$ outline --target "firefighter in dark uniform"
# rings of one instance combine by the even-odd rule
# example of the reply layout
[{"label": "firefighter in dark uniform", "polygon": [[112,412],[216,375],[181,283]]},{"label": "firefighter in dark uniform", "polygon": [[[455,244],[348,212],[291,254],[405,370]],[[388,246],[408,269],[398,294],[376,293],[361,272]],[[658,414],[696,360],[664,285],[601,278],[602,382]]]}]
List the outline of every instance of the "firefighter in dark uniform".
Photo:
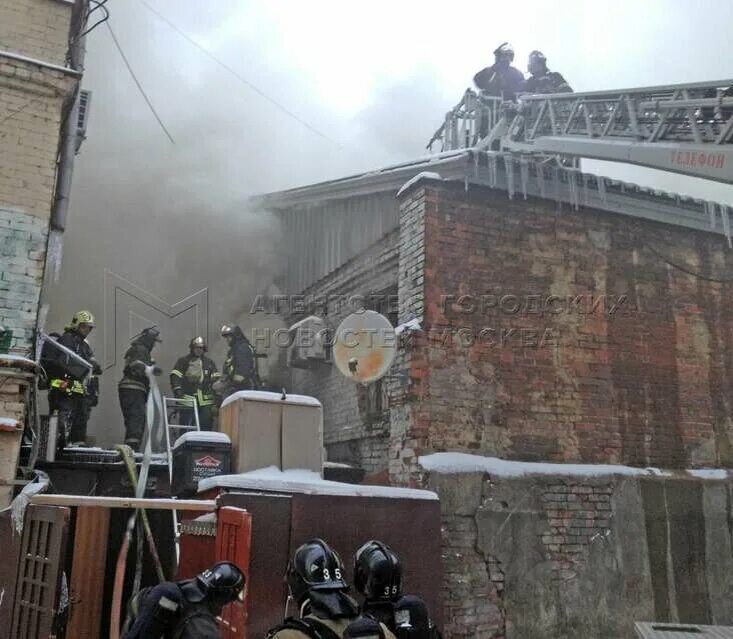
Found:
[{"label": "firefighter in dark uniform", "polygon": [[417,639],[438,639],[441,635],[431,622],[426,604],[420,597],[413,595],[402,595],[402,567],[398,555],[384,543],[377,540],[369,540],[358,549],[354,557],[354,587],[364,598],[361,610],[362,614],[381,622],[400,639],[406,638]]},{"label": "firefighter in dark uniform", "polygon": [[217,620],[224,606],[235,601],[244,599],[245,577],[241,570],[232,562],[219,562],[192,579],[176,582],[164,582],[153,587],[143,589],[131,599],[127,609],[133,625],[123,635],[123,639],[204,639],[222,639]]},{"label": "firefighter in dark uniform", "polygon": [[289,617],[281,624],[271,629],[267,635],[267,639],[342,639],[346,637],[378,637],[382,639],[393,639],[394,635],[382,624],[370,624],[374,630],[363,628],[365,622],[360,617],[358,605],[349,595],[343,565],[337,553],[321,539],[313,539],[298,547],[288,565],[286,576],[290,597],[299,609],[298,617]]},{"label": "firefighter in dark uniform", "polygon": [[[85,445],[87,424],[91,410],[88,405],[88,396],[89,390],[85,382],[86,371],[80,375],[72,371],[76,368],[70,357],[47,343],[42,351],[41,361],[49,380],[49,410],[58,412],[58,448],[69,444],[78,445]],[[72,351],[91,364],[93,368],[92,372],[95,377],[102,373],[101,368],[94,358],[92,350],[86,339],[95,325],[93,316],[90,311],[83,310],[74,314],[70,325],[66,326],[63,334],[57,339],[58,343]]]},{"label": "firefighter in dark uniform", "polygon": [[519,70],[511,65],[514,58],[514,51],[510,43],[503,43],[494,52],[495,60],[494,64],[479,71],[474,77],[474,82],[478,89],[488,95],[500,97],[507,101],[516,101],[516,94],[523,90],[524,76]]},{"label": "firefighter in dark uniform", "polygon": [[[170,375],[170,383],[175,396],[180,399],[196,400],[198,409],[199,423],[202,430],[213,430],[213,409],[215,400],[212,385],[219,377],[215,363],[205,355],[207,348],[204,338],[200,336],[191,340],[189,344],[189,354],[178,359]],[[187,410],[183,422],[191,426],[195,424],[193,410]]]},{"label": "firefighter in dark uniform", "polygon": [[259,388],[259,382],[256,370],[255,355],[254,349],[239,326],[225,324],[221,330],[221,334],[227,342],[229,348],[224,363],[221,380],[216,384],[216,391],[220,396],[225,397],[240,390],[250,390]]},{"label": "firefighter in dark uniform", "polygon": [[524,92],[534,94],[567,93],[572,92],[572,89],[561,74],[557,72],[553,72],[548,69],[546,58],[542,52],[535,50],[529,54],[528,69],[530,76],[526,81],[524,87]]},{"label": "firefighter in dark uniform", "polygon": [[[123,376],[118,385],[118,394],[125,425],[125,443],[135,451],[139,450],[146,424],[146,406],[150,385],[146,370],[149,366],[153,366],[155,361],[152,357],[152,350],[156,343],[161,342],[158,329],[154,326],[145,329],[133,339],[130,346],[125,354]],[[162,371],[154,366],[153,373],[157,375]]]}]

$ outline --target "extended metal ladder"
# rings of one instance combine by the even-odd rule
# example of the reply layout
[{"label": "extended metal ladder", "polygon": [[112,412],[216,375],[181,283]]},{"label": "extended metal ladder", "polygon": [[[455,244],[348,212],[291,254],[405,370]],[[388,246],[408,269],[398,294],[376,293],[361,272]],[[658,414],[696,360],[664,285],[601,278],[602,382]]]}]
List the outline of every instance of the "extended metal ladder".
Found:
[{"label": "extended metal ladder", "polygon": [[[182,431],[200,431],[200,426],[197,399],[186,399],[163,396],[163,414],[169,481],[171,489],[173,485],[173,469],[172,448]],[[176,559],[177,563],[180,555],[180,546],[179,542],[180,534],[177,510],[172,510]],[[193,410],[194,425],[188,425],[171,423],[171,418],[174,414],[180,419],[182,412]],[[171,437],[173,432],[175,436]]]},{"label": "extended metal ladder", "polygon": [[502,103],[495,127],[476,145],[472,139],[484,110],[495,105],[489,101],[464,98],[451,112],[428,146],[440,140],[443,148],[507,151],[522,155],[571,156],[629,163],[733,184],[733,80],[581,93],[518,95],[518,103]]}]

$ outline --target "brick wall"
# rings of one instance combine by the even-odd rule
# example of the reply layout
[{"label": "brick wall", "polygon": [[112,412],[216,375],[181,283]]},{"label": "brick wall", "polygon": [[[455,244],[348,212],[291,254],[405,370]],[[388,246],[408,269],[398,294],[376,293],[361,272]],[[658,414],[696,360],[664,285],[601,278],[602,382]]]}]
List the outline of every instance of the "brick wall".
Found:
[{"label": "brick wall", "polygon": [[48,217],[52,203],[56,162],[61,122],[62,105],[72,88],[73,80],[60,72],[49,70],[41,70],[29,64],[0,57],[0,206],[24,210],[33,215]]},{"label": "brick wall", "polygon": [[0,50],[4,50],[63,66],[68,46],[68,38],[72,9],[72,4],[61,0],[12,0],[12,1],[0,3]]},{"label": "brick wall", "polygon": [[[366,399],[366,389],[355,385],[344,377],[333,364],[320,364],[309,370],[292,369],[291,386],[294,392],[312,395],[322,402],[324,410],[324,438],[328,460],[353,464],[365,469],[368,475],[386,472],[389,441],[389,426],[386,407],[381,414],[369,414]],[[399,233],[394,231],[337,270],[302,293],[307,300],[320,300],[318,307],[306,310],[309,315],[313,310],[325,318],[329,326],[335,329],[342,320],[356,309],[358,297],[379,294],[396,284],[399,249]],[[301,319],[303,315],[291,315],[285,320],[290,325]],[[353,305],[347,302],[353,298]]]},{"label": "brick wall", "polygon": [[[77,79],[63,72],[0,54],[0,257],[0,324],[13,330],[15,339],[12,347],[26,351],[32,348],[45,262],[49,220],[53,202],[57,159],[63,107],[73,93]],[[71,4],[57,0],[18,0],[0,5],[0,51],[23,55],[56,65],[64,66],[72,8]]]},{"label": "brick wall", "polygon": [[[730,281],[733,270],[733,254],[719,236],[587,209],[572,212],[540,199],[508,200],[505,193],[484,188],[422,182],[403,196],[403,244],[415,252],[400,261],[401,322],[424,306],[424,332],[405,349],[401,362],[409,378],[407,402],[393,414],[391,477],[403,484],[415,469],[416,455],[428,451],[457,450],[513,459],[668,466],[733,465],[731,442],[733,411],[728,400],[733,390],[733,294]],[[424,258],[424,282],[413,264]],[[701,272],[699,279],[684,271]],[[420,234],[425,245],[420,257]]]},{"label": "brick wall", "polygon": [[47,229],[47,223],[44,219],[18,211],[0,209],[0,325],[13,330],[14,338],[13,347],[22,350],[29,350],[32,346],[45,261]]}]

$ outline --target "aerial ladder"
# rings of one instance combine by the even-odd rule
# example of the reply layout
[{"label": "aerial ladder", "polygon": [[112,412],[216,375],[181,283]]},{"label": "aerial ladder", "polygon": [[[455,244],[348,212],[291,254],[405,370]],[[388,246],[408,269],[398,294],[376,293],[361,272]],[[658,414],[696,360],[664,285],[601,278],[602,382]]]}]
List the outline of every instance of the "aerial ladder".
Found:
[{"label": "aerial ladder", "polygon": [[733,80],[582,93],[519,95],[516,102],[507,102],[467,90],[460,102],[446,115],[446,119],[428,144],[430,151],[438,141],[443,151],[465,148],[480,151],[499,151],[518,155],[539,157],[558,156],[566,163],[576,163],[578,157],[628,163],[733,184]]}]

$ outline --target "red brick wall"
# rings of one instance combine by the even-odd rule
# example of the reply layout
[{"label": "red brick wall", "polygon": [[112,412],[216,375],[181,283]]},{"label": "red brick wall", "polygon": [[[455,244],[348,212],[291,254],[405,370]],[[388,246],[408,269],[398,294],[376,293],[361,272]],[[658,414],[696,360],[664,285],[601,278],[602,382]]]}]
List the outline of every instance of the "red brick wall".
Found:
[{"label": "red brick wall", "polygon": [[[539,199],[509,200],[505,193],[482,188],[423,182],[404,195],[401,251],[407,246],[423,250],[424,279],[400,265],[401,322],[417,308],[426,331],[413,341],[404,360],[410,379],[411,408],[401,414],[405,424],[393,423],[393,460],[406,445],[416,455],[430,451],[458,450],[513,459],[665,466],[670,467],[732,465],[731,432],[733,385],[733,294],[732,285],[711,280],[733,278],[733,253],[719,236],[590,209],[573,211]],[[392,466],[393,480],[404,479]]]}]

